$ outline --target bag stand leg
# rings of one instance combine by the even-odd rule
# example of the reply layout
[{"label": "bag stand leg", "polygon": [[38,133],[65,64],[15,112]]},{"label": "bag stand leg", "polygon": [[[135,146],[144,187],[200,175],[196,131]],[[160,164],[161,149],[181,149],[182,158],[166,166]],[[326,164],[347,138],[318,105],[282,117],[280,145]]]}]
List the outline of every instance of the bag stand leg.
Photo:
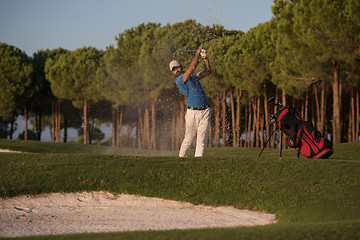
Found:
[{"label": "bag stand leg", "polygon": [[282,159],[282,147],[283,135],[281,134],[283,134],[281,131],[280,135],[281,133],[280,140],[280,147],[279,145],[280,151],[280,159]]},{"label": "bag stand leg", "polygon": [[277,129],[277,125],[275,128],[266,142],[264,146],[259,155],[260,158],[260,154],[261,155],[263,151],[266,147],[271,138],[273,134]]}]

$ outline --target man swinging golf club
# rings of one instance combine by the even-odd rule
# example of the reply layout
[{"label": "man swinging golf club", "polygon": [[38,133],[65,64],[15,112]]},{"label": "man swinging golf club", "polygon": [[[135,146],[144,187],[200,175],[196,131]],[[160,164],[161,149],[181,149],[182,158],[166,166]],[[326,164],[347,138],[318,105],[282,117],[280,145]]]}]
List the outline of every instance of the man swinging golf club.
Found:
[{"label": "man swinging golf club", "polygon": [[[195,157],[204,157],[207,141],[211,111],[206,95],[201,85],[199,80],[209,75],[211,72],[209,61],[207,58],[206,50],[201,48],[196,51],[195,56],[192,61],[189,68],[184,72],[181,65],[178,61],[174,60],[170,62],[169,66],[172,73],[176,78],[176,85],[185,97],[187,102],[188,108],[185,117],[185,136],[179,152],[179,157],[187,157],[189,150],[194,139],[197,137],[195,155]],[[199,54],[203,58],[204,64],[204,70],[199,72],[194,72],[198,64]]]}]

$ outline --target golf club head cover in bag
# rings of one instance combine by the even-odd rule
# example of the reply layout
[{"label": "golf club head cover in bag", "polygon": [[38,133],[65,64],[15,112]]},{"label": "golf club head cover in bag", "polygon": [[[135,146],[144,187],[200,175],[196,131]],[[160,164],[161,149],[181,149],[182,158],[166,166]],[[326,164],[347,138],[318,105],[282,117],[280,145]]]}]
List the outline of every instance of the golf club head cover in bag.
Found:
[{"label": "golf club head cover in bag", "polygon": [[302,119],[301,116],[295,108],[291,106],[286,106],[277,113],[276,125],[278,124],[279,129],[285,133],[288,137],[288,144],[290,148],[295,148],[298,153],[305,157],[315,159],[321,158],[324,159],[328,158],[332,155],[333,151],[333,146],[332,142],[325,137],[316,129],[314,127],[311,122],[307,122]]}]

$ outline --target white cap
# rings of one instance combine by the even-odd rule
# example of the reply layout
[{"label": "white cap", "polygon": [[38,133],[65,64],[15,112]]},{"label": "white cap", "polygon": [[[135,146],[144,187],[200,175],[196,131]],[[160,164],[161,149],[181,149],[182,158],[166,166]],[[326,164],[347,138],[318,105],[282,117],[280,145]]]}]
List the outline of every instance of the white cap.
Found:
[{"label": "white cap", "polygon": [[171,72],[173,67],[178,67],[182,65],[176,60],[172,60],[174,61],[171,61],[169,65],[170,70]]}]

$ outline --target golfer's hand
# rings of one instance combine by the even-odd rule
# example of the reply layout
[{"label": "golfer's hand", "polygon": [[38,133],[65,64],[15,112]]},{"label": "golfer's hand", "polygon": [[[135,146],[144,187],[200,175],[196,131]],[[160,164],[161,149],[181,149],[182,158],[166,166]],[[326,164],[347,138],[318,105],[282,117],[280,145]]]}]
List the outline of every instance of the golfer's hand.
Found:
[{"label": "golfer's hand", "polygon": [[204,58],[208,57],[207,56],[206,51],[205,49],[201,49],[200,55]]}]

